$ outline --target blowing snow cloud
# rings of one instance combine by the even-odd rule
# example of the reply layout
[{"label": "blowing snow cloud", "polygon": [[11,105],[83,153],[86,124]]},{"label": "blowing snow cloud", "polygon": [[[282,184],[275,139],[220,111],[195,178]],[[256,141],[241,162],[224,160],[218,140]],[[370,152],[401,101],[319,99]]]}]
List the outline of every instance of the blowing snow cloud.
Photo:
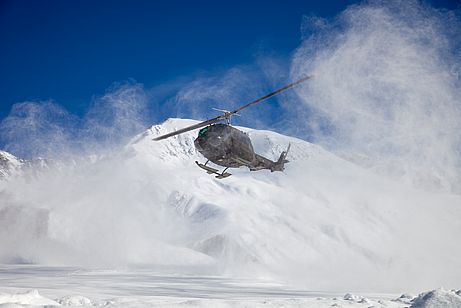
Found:
[{"label": "blowing snow cloud", "polygon": [[456,12],[435,9],[415,1],[374,1],[365,4],[352,6],[331,22],[315,17],[305,17],[303,24],[305,39],[296,52],[292,62],[292,70],[295,77],[309,71],[315,75],[315,81],[299,91],[300,97],[311,110],[308,126],[313,132],[313,140],[343,156],[379,172],[399,178],[423,188],[460,191],[461,130],[460,73],[461,63],[460,50],[461,24],[459,16]]}]

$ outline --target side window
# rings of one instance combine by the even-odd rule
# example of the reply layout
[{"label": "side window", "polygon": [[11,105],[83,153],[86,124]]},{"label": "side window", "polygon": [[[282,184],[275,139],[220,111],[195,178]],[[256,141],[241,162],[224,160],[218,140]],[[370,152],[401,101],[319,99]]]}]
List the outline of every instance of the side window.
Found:
[{"label": "side window", "polygon": [[205,134],[209,129],[209,127],[204,127],[206,128],[202,128],[199,132],[198,136],[201,136]]}]

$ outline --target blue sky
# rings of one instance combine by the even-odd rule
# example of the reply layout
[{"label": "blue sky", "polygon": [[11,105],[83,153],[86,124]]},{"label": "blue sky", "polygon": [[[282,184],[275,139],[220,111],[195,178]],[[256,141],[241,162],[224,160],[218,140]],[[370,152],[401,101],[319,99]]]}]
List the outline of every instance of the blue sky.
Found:
[{"label": "blue sky", "polygon": [[[13,103],[29,100],[40,100],[53,99],[70,111],[78,114],[84,111],[94,95],[100,95],[114,82],[133,79],[150,87],[178,78],[191,75],[201,71],[211,72],[238,65],[252,62],[256,55],[268,54],[286,58],[300,44],[300,25],[303,14],[313,14],[327,18],[335,15],[354,1],[149,1],[9,1],[1,0],[0,5],[0,39],[2,47],[0,51],[0,118],[6,117]],[[445,0],[438,5],[451,7],[455,4]]]},{"label": "blue sky", "polygon": [[[202,72],[210,73],[224,71],[229,68],[254,62],[256,57],[268,55],[286,60],[299,45],[301,37],[300,28],[302,18],[305,14],[331,18],[356,1],[170,1],[63,1],[59,0],[31,1],[15,1],[1,0],[0,5],[0,118],[4,118],[14,103],[30,100],[54,100],[71,112],[78,115],[84,113],[94,96],[100,95],[115,82],[132,79],[149,88],[181,78],[187,78]],[[435,6],[453,8],[457,5],[455,1],[431,1]]]}]

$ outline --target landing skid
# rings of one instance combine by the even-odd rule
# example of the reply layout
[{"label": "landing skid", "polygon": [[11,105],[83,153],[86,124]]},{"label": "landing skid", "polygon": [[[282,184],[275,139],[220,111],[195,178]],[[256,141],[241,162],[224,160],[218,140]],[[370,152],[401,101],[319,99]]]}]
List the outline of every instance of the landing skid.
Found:
[{"label": "landing skid", "polygon": [[208,161],[204,164],[202,164],[197,161],[195,161],[198,166],[203,169],[209,174],[215,174],[217,179],[221,179],[229,177],[231,174],[227,172],[224,172],[229,168],[225,168],[221,173],[217,172],[220,170],[206,166],[206,163],[208,163]]}]

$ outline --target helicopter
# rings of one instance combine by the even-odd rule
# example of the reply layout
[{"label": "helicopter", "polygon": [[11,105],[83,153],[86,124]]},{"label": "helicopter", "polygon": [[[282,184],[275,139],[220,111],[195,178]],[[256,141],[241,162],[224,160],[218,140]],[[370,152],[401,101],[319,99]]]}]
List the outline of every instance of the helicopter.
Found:
[{"label": "helicopter", "polygon": [[[196,149],[208,160],[203,164],[196,161],[197,166],[203,169],[209,174],[214,174],[217,179],[223,179],[228,177],[232,174],[226,171],[230,168],[239,168],[243,166],[248,167],[250,171],[256,171],[266,169],[270,170],[271,172],[284,170],[284,164],[289,162],[286,158],[290,149],[290,143],[285,151],[282,151],[277,161],[273,161],[255,153],[249,136],[244,132],[232,126],[230,122],[232,116],[237,115],[242,110],[272,97],[297,85],[313,77],[307,76],[270,93],[251,102],[233,111],[214,109],[224,113],[216,117],[152,139],[158,141],[193,130],[200,128],[198,135],[194,142]],[[215,164],[226,168],[221,172],[214,168],[207,165],[210,161]]]}]

